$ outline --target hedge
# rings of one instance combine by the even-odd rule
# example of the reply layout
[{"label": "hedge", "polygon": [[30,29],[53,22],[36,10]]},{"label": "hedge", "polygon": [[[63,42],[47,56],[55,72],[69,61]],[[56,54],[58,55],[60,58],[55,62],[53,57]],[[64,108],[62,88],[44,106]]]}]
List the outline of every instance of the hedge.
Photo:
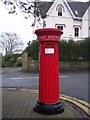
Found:
[{"label": "hedge", "polygon": [[[58,45],[59,57],[59,61],[88,61],[90,60],[89,56],[89,52],[87,51],[90,51],[90,46],[89,48],[90,44],[90,38],[85,38],[85,40],[79,41],[67,40],[69,41],[63,40],[61,40]],[[38,60],[39,56],[39,44],[37,40],[33,40],[33,41],[28,43],[27,52],[29,57],[32,57],[32,59],[37,60]]]}]

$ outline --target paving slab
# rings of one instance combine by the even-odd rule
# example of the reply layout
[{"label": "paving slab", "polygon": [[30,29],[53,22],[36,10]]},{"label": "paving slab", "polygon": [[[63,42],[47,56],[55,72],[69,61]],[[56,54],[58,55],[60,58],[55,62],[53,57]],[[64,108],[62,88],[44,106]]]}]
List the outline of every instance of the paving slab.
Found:
[{"label": "paving slab", "polygon": [[20,90],[22,89],[4,89],[6,88],[2,89],[2,116],[3,120],[5,118],[77,118],[75,119],[80,118],[87,118],[89,120],[89,116],[86,115],[83,111],[78,108],[79,109],[75,109],[71,103],[63,99],[60,100],[64,103],[64,112],[60,114],[50,115],[48,115],[40,114],[34,111],[34,104],[37,102],[38,98],[38,92],[34,90],[30,89],[26,90],[24,89]]}]

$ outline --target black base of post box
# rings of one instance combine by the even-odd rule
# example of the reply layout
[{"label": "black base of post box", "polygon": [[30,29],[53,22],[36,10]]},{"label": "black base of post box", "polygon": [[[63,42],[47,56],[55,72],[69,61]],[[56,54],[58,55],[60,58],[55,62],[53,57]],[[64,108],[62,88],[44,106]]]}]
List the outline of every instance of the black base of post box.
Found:
[{"label": "black base of post box", "polygon": [[47,115],[54,114],[58,114],[64,112],[64,110],[63,103],[60,101],[56,103],[50,104],[42,103],[38,101],[37,102],[34,106],[34,111],[35,111],[42,114],[49,114]]}]

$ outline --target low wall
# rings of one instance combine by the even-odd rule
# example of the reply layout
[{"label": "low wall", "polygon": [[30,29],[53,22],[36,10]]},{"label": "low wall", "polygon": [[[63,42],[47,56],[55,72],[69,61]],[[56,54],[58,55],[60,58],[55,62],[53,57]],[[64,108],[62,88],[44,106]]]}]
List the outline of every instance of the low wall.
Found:
[{"label": "low wall", "polygon": [[31,58],[29,58],[28,61],[28,71],[33,72],[38,72],[39,70],[39,61],[38,60],[34,60]]},{"label": "low wall", "polygon": [[[60,71],[65,70],[69,70],[67,71],[72,70],[87,70],[89,66],[88,67],[88,62],[59,62],[59,69]],[[34,60],[31,58],[26,59],[26,58],[22,60],[22,70],[25,71],[34,72],[38,72],[39,70],[39,61],[38,60]],[[27,57],[27,56],[26,55],[26,57]]]},{"label": "low wall", "polygon": [[88,64],[89,66],[88,62],[78,62],[72,61],[74,62],[70,61],[72,62],[59,62],[59,69],[64,70],[88,70],[88,66],[89,68]]},{"label": "low wall", "polygon": [[24,71],[28,71],[28,56],[26,52],[25,51],[22,55],[22,70]]}]

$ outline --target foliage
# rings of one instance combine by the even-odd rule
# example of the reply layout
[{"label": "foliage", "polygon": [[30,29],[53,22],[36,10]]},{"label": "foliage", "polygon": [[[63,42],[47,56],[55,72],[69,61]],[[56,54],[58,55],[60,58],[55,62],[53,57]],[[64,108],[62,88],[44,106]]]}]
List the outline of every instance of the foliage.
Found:
[{"label": "foliage", "polygon": [[82,57],[84,61],[89,61],[90,59],[90,54],[89,56],[90,52],[89,54],[90,48],[90,38],[85,38],[85,40],[80,43],[80,49],[81,57]]},{"label": "foliage", "polygon": [[0,53],[0,69],[2,66],[2,61],[3,55],[4,54]]},{"label": "foliage", "polygon": [[4,67],[9,67],[13,66],[14,62],[14,60],[12,56],[12,54],[8,54],[4,56],[2,62],[3,60],[2,65]]},{"label": "foliage", "polygon": [[59,60],[64,61],[88,61],[89,60],[88,57],[89,57],[88,52],[90,48],[89,49],[90,43],[90,38],[85,38],[85,40],[79,41],[73,41],[73,40],[66,42],[68,41],[63,41],[59,42]]},{"label": "foliage", "polygon": [[28,56],[31,57],[33,58],[31,59],[38,60],[39,52],[39,44],[37,40],[33,40],[32,42],[29,41],[27,49]]},{"label": "foliage", "polygon": [[[59,61],[89,61],[90,59],[89,55],[90,53],[87,51],[90,51],[90,38],[85,38],[85,40],[77,41],[70,40],[66,41],[67,40],[62,40],[60,41],[58,46],[59,56]],[[37,40],[32,41],[34,42],[29,42],[28,45],[27,49],[28,55],[29,56],[33,58],[34,60],[38,60],[39,50],[39,44]]]},{"label": "foliage", "polygon": [[64,61],[78,61],[79,59],[79,48],[78,43],[73,41],[74,40],[69,40],[71,41],[66,42],[68,41],[63,41],[59,42],[59,60]]},{"label": "foliage", "polygon": [[4,51],[5,49],[5,54],[10,54],[17,53],[22,51],[22,47],[23,45],[22,40],[21,42],[19,35],[18,37],[16,33],[10,33],[4,32],[6,33],[2,33],[0,36],[0,46]]},{"label": "foliage", "polygon": [[20,57],[18,57],[16,61],[17,65],[18,66],[22,66],[22,58]]},{"label": "foliage", "polygon": [[18,57],[20,57],[20,54],[8,54],[2,57],[2,67],[11,67],[15,65],[13,64],[15,64]]}]

